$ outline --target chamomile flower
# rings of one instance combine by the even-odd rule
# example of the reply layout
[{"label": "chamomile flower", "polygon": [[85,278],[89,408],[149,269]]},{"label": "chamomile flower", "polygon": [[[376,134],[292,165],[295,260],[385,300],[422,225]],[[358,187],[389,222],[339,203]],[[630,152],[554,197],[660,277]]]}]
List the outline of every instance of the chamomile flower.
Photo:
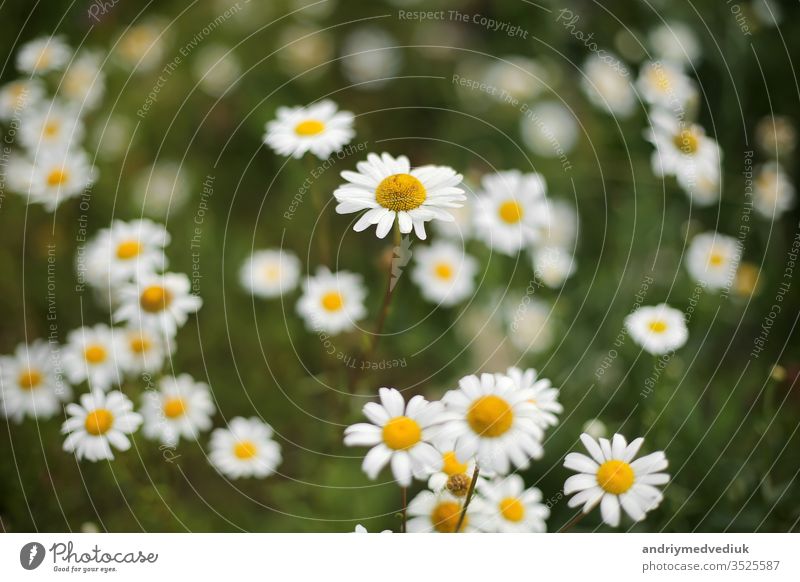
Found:
[{"label": "chamomile flower", "polygon": [[688,331],[683,313],[663,303],[655,306],[642,306],[625,318],[625,327],[635,342],[648,352],[655,355],[665,354],[681,347],[685,344],[688,338]]},{"label": "chamomile flower", "polygon": [[[428,487],[436,493],[446,490],[455,496],[463,499],[466,495],[474,473],[475,467],[475,460],[471,459],[465,462],[461,462],[456,456],[455,452],[448,447],[444,446],[441,453],[442,461],[441,469],[431,474],[428,480]],[[478,482],[484,482],[486,473],[485,470],[483,474],[479,473]]]},{"label": "chamomile flower", "polygon": [[593,105],[614,115],[624,118],[629,117],[634,111],[636,104],[636,100],[630,75],[628,70],[620,59],[609,53],[603,57],[593,54],[585,62],[582,70],[584,75],[581,80],[581,87],[586,95]]},{"label": "chamomile flower", "polygon": [[71,103],[81,112],[95,109],[99,104],[105,90],[105,74],[102,69],[103,55],[98,52],[90,51],[83,51],[71,62],[63,75],[59,88],[59,96]]},{"label": "chamomile flower", "polygon": [[21,118],[23,113],[39,105],[45,94],[45,90],[41,80],[34,78],[32,79],[23,79],[9,82],[0,88],[0,119],[6,121],[15,118]]},{"label": "chamomile flower", "polygon": [[570,203],[560,199],[548,199],[545,209],[545,215],[539,237],[541,246],[550,246],[568,249],[574,247],[577,238],[579,218],[575,207]]},{"label": "chamomile flower", "polygon": [[525,295],[521,301],[515,302],[509,302],[506,313],[508,331],[506,335],[509,340],[519,352],[537,354],[549,349],[555,339],[552,320],[553,316],[551,306],[539,299]]},{"label": "chamomile flower", "polygon": [[363,318],[366,314],[364,303],[366,293],[361,276],[345,271],[331,273],[326,267],[319,267],[315,276],[308,277],[303,284],[303,293],[297,304],[297,310],[304,320],[309,331],[323,331],[331,334],[335,334],[354,329],[357,321]]},{"label": "chamomile flower", "polygon": [[479,491],[481,495],[475,499],[475,525],[480,531],[494,533],[542,533],[546,531],[546,520],[551,512],[542,502],[542,492],[534,486],[526,490],[523,478],[516,474],[505,477],[497,477],[492,480],[481,483]]},{"label": "chamomile flower", "polygon": [[471,296],[475,288],[474,278],[478,268],[477,261],[472,257],[464,253],[463,247],[449,242],[436,242],[428,247],[417,248],[414,253],[415,265],[411,275],[413,281],[418,285],[423,296],[426,300],[444,306],[452,306]]},{"label": "chamomile flower", "polygon": [[26,416],[33,418],[50,418],[59,411],[63,402],[69,400],[72,394],[70,387],[59,380],[53,353],[48,343],[42,340],[37,340],[28,345],[22,344],[17,347],[13,356],[0,356],[0,415],[20,423]]},{"label": "chamomile flower", "polygon": [[649,104],[677,114],[682,113],[687,102],[695,96],[696,92],[692,81],[678,66],[668,62],[651,61],[643,65],[636,83],[637,88],[642,98]]},{"label": "chamomile flower", "polygon": [[300,275],[301,265],[299,260],[293,253],[279,249],[257,250],[245,261],[239,272],[240,282],[244,289],[253,295],[264,298],[275,298],[292,291],[297,287]]},{"label": "chamomile flower", "polygon": [[121,381],[119,354],[120,335],[105,324],[99,324],[92,327],[84,327],[71,331],[67,337],[67,343],[63,349],[62,361],[66,375],[72,384],[77,384],[87,380],[90,389],[104,391],[115,385],[119,385]]},{"label": "chamomile flower", "polygon": [[72,50],[61,36],[45,36],[29,41],[21,47],[16,58],[16,65],[19,72],[34,74],[42,74],[63,68],[69,60],[72,54]]},{"label": "chamomile flower", "polygon": [[692,279],[704,285],[710,290],[715,291],[727,289],[733,284],[742,252],[740,242],[731,237],[714,232],[708,232],[695,235],[690,244],[686,256],[686,267]]},{"label": "chamomile flower", "polygon": [[563,248],[554,246],[545,246],[536,249],[533,255],[533,264],[536,275],[546,286],[553,288],[558,288],[562,286],[566,280],[574,274],[577,268],[576,259],[570,252]]},{"label": "chamomile flower", "polygon": [[165,335],[163,332],[146,327],[138,326],[131,326],[124,328],[117,328],[116,333],[120,334],[118,355],[120,365],[126,373],[135,374],[156,372],[163,367],[165,358],[174,351],[175,344],[171,335]]},{"label": "chamomile flower", "polygon": [[513,381],[515,389],[529,391],[531,395],[530,401],[536,407],[536,413],[533,419],[541,428],[545,429],[558,424],[558,419],[557,415],[563,413],[563,407],[558,401],[559,389],[553,388],[550,379],[539,378],[537,370],[531,368],[525,370],[515,367],[509,367],[505,375]]},{"label": "chamomile flower", "polygon": [[116,310],[114,317],[116,321],[125,322],[131,325],[145,327],[160,331],[166,335],[173,335],[187,320],[189,314],[198,311],[202,305],[202,298],[191,293],[190,281],[186,275],[181,273],[166,273],[164,274],[143,274],[133,282],[122,287],[119,292],[120,307]]},{"label": "chamomile flower", "polygon": [[411,500],[407,509],[408,520],[406,529],[410,533],[455,533],[457,528],[459,533],[473,533],[477,531],[474,525],[475,512],[472,503],[468,506],[466,514],[459,528],[459,522],[463,504],[462,499],[454,496],[446,490],[436,493],[424,490]]},{"label": "chamomile flower", "polygon": [[263,142],[280,155],[300,158],[309,151],[320,159],[326,159],[351,141],[355,134],[353,127],[353,114],[347,111],[337,111],[337,105],[328,99],[307,107],[278,107],[277,118],[267,124]]},{"label": "chamomile flower", "polygon": [[567,154],[572,151],[578,141],[580,128],[576,120],[576,114],[560,101],[552,100],[536,103],[525,111],[520,120],[520,132],[524,143],[534,154],[548,158],[559,158],[568,163]]},{"label": "chamomile flower", "polygon": [[362,468],[369,478],[374,480],[386,464],[390,462],[393,475],[402,488],[411,485],[412,477],[422,478],[442,468],[442,457],[430,442],[441,419],[443,408],[439,402],[429,402],[419,395],[412,397],[407,404],[400,392],[392,388],[379,388],[380,404],[372,402],[366,404],[362,411],[371,423],[359,423],[345,428],[344,444],[348,446],[367,446],[372,447],[363,460]]},{"label": "chamomile flower", "polygon": [[568,478],[564,485],[564,494],[569,495],[576,493],[568,502],[569,507],[583,506],[583,512],[587,513],[599,503],[603,521],[614,528],[620,523],[620,505],[635,522],[643,520],[647,512],[658,507],[664,495],[654,486],[667,484],[670,475],[661,472],[669,465],[663,452],[659,451],[634,460],[643,442],[641,437],[628,444],[622,435],[615,434],[611,442],[603,438],[598,441],[584,433],[580,437],[590,456],[572,451],[566,456],[564,466],[579,473]]},{"label": "chamomile flower", "polygon": [[395,77],[402,64],[402,51],[397,47],[398,42],[393,36],[383,29],[373,26],[365,26],[354,29],[343,41],[341,64],[344,75],[356,88],[364,90],[377,90],[383,87]]},{"label": "chamomile flower", "polygon": [[[357,524],[355,528],[353,533],[370,533],[363,525],[359,524]],[[388,530],[383,530],[379,533],[393,533],[392,531],[387,529]]]},{"label": "chamomile flower", "polygon": [[406,234],[413,230],[418,238],[425,239],[426,235],[424,223],[434,219],[451,222],[454,218],[444,209],[458,207],[465,199],[461,185],[462,176],[449,167],[428,165],[411,169],[409,160],[405,155],[394,158],[386,152],[381,155],[370,153],[366,160],[357,164],[358,172],[344,171],[340,175],[349,183],[336,188],[334,195],[338,203],[335,211],[341,215],[367,210],[355,223],[354,230],[359,233],[372,225],[377,225],[376,233],[379,238],[384,238],[397,220],[400,232]]},{"label": "chamomile flower", "polygon": [[96,170],[91,164],[86,153],[79,150],[46,150],[37,152],[35,160],[29,167],[30,174],[29,179],[19,182],[26,183],[29,187],[28,191],[19,194],[27,194],[29,203],[40,203],[49,211],[54,211],[62,201],[78,196],[92,185],[96,178]]},{"label": "chamomile flower", "polygon": [[182,374],[176,377],[170,376],[161,378],[157,390],[149,390],[144,394],[141,412],[144,419],[143,434],[148,438],[160,441],[163,445],[174,447],[180,439],[196,440],[201,432],[209,430],[212,424],[211,417],[215,411],[208,385],[194,380],[189,374]]},{"label": "chamomile flower", "polygon": [[670,21],[655,27],[648,34],[648,40],[656,56],[663,60],[679,65],[690,64],[697,65],[702,55],[701,46],[693,30],[684,23],[676,21]]},{"label": "chamomile flower", "polygon": [[446,408],[446,423],[441,430],[438,438],[451,439],[455,443],[454,450],[458,459],[475,458],[479,466],[502,475],[508,473],[512,465],[521,469],[528,468],[530,458],[540,458],[543,453],[541,442],[543,431],[537,420],[541,415],[532,401],[536,392],[530,388],[518,389],[511,378],[498,374],[468,375],[460,380],[458,389],[448,391],[442,400]]},{"label": "chamomile flower", "polygon": [[166,39],[168,23],[158,18],[154,18],[126,28],[115,45],[118,58],[126,65],[137,72],[148,72],[157,66],[163,58],[166,45]]},{"label": "chamomile flower", "polygon": [[74,452],[78,460],[85,459],[91,461],[110,460],[114,458],[112,447],[122,451],[127,451],[131,445],[128,435],[134,433],[142,423],[141,415],[133,411],[133,404],[125,395],[118,391],[106,393],[100,390],[80,395],[80,404],[70,403],[66,408],[69,418],[62,424],[62,433],[67,434],[63,447],[66,452]]},{"label": "chamomile flower", "polygon": [[513,255],[537,242],[539,232],[546,223],[546,214],[545,183],[543,177],[538,173],[523,174],[515,169],[484,176],[482,183],[482,190],[476,202],[475,218],[476,236],[492,248],[506,255]]},{"label": "chamomile flower", "polygon": [[165,270],[167,263],[164,248],[170,243],[170,236],[164,226],[147,219],[128,221],[114,220],[110,227],[100,230],[89,244],[86,254],[87,270],[90,275],[89,282],[98,287],[113,286],[134,279],[137,273],[147,273]]},{"label": "chamomile flower", "polygon": [[280,445],[272,439],[273,431],[271,426],[257,418],[236,417],[231,420],[227,428],[218,428],[213,431],[211,438],[209,459],[214,468],[222,474],[233,479],[253,477],[262,478],[273,474],[282,460]]},{"label": "chamomile flower", "polygon": [[776,161],[762,165],[758,170],[754,185],[754,195],[753,204],[757,212],[762,216],[769,219],[779,218],[783,214],[794,206],[795,194],[795,187],[788,175]]}]

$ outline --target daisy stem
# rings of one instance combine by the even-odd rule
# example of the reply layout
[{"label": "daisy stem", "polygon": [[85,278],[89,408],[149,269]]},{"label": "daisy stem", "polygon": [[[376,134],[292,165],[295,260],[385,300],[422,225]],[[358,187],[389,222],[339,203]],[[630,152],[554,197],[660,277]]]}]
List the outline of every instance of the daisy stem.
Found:
[{"label": "daisy stem", "polygon": [[[318,236],[319,260],[321,264],[330,267],[329,236],[328,221],[324,213],[324,206],[320,187],[311,187],[312,200],[318,220]],[[316,162],[312,156],[306,155],[307,174],[307,179],[311,180],[314,175],[313,173],[316,169]]]},{"label": "daisy stem", "polygon": [[473,496],[479,474],[479,466],[476,464],[463,506],[456,526],[453,533],[459,533],[465,519],[468,508]]},{"label": "daisy stem", "polygon": [[587,514],[580,510],[575,516],[557,531],[557,533],[564,533],[569,531],[583,519]]},{"label": "daisy stem", "polygon": [[401,487],[402,513],[401,529],[401,533],[406,533],[407,529],[407,487]]}]

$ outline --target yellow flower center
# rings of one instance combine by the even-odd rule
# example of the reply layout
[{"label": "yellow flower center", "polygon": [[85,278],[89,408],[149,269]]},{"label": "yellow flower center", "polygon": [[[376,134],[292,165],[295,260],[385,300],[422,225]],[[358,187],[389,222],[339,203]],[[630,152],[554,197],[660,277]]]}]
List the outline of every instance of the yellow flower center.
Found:
[{"label": "yellow flower center", "polygon": [[716,267],[721,266],[724,262],[724,254],[717,252],[712,252],[709,256],[708,262],[711,266]]},{"label": "yellow flower center", "polygon": [[337,292],[332,291],[323,295],[321,302],[324,309],[330,312],[335,312],[341,310],[343,306],[343,298],[341,294]]},{"label": "yellow flower center", "polygon": [[248,440],[244,440],[237,443],[234,448],[234,455],[238,458],[244,460],[249,459],[253,457],[257,454],[257,449],[256,444]]},{"label": "yellow flower center", "polygon": [[602,464],[597,471],[596,478],[598,485],[607,492],[616,495],[621,495],[631,488],[634,482],[634,472],[630,465],[626,462],[618,460],[610,460]]},{"label": "yellow flower center", "polygon": [[665,321],[661,320],[652,320],[648,325],[651,332],[658,333],[662,333],[666,331],[668,326]]},{"label": "yellow flower center", "polygon": [[102,346],[97,344],[93,344],[86,347],[84,351],[84,357],[86,361],[91,364],[99,364],[105,361],[107,357],[107,350]]},{"label": "yellow flower center", "polygon": [[406,450],[412,447],[421,440],[422,432],[421,428],[415,420],[405,416],[400,416],[390,419],[384,426],[382,432],[382,436],[385,443],[389,448],[396,450]]},{"label": "yellow flower center", "polygon": [[52,170],[47,176],[47,184],[52,187],[58,186],[68,181],[69,177],[69,172],[63,168]]},{"label": "yellow flower center", "polygon": [[450,476],[467,473],[468,468],[467,464],[459,462],[453,450],[443,453],[443,472]]},{"label": "yellow flower center", "polygon": [[267,265],[263,270],[264,275],[266,280],[271,282],[276,281],[280,278],[280,274],[281,272],[279,267],[275,265]]},{"label": "yellow flower center", "polygon": [[24,390],[31,390],[37,387],[41,384],[43,377],[39,371],[33,369],[29,369],[21,373],[18,378],[18,385]]},{"label": "yellow flower center", "polygon": [[187,407],[184,399],[179,397],[174,397],[165,401],[163,405],[163,410],[165,417],[173,419],[184,415]]},{"label": "yellow flower center", "polygon": [[[441,533],[454,533],[460,516],[461,510],[460,504],[454,501],[445,501],[437,505],[431,513],[431,520],[435,530]],[[463,531],[469,521],[466,515],[459,531]]]},{"label": "yellow flower center", "polygon": [[56,136],[59,132],[60,128],[60,124],[56,121],[48,121],[43,128],[43,132],[46,137],[52,137]]},{"label": "yellow flower center", "polygon": [[669,76],[663,69],[659,68],[655,68],[651,70],[651,79],[654,84],[659,91],[666,93],[670,91],[672,85]]},{"label": "yellow flower center", "polygon": [[142,309],[150,313],[156,313],[165,310],[170,304],[172,300],[172,294],[165,288],[158,285],[154,285],[146,288],[142,293],[140,297],[140,304]]},{"label": "yellow flower center", "polygon": [[508,224],[516,224],[522,219],[524,212],[522,206],[513,200],[507,200],[500,205],[498,212],[501,219]]},{"label": "yellow flower center", "polygon": [[448,263],[437,263],[434,270],[436,276],[441,279],[446,280],[451,280],[454,274],[454,270],[452,266]]},{"label": "yellow flower center", "polygon": [[522,502],[517,498],[508,497],[500,500],[499,507],[502,515],[507,521],[517,522],[521,521],[525,515],[525,508]]},{"label": "yellow flower center", "polygon": [[483,437],[492,438],[501,436],[511,428],[515,416],[510,405],[504,399],[494,395],[488,395],[475,400],[467,412],[467,421],[474,432]]},{"label": "yellow flower center", "polygon": [[305,120],[299,123],[295,126],[295,134],[302,136],[313,136],[325,131],[325,124],[319,120],[309,119],[310,120]]},{"label": "yellow flower center", "polygon": [[40,52],[34,65],[34,69],[37,70],[45,68],[50,64],[51,60],[51,56],[50,47],[44,47]]},{"label": "yellow flower center", "polygon": [[133,336],[130,340],[130,348],[132,352],[139,354],[145,353],[151,349],[152,345],[151,341],[147,339],[142,336]]},{"label": "yellow flower center", "polygon": [[114,420],[113,414],[108,409],[98,408],[87,414],[85,421],[85,430],[90,434],[96,436],[104,434],[111,428]]},{"label": "yellow flower center", "polygon": [[681,131],[673,137],[673,142],[676,148],[689,155],[696,153],[699,147],[699,138],[693,131],[686,129]]},{"label": "yellow flower center", "polygon": [[140,242],[135,240],[128,240],[130,241],[125,241],[119,244],[116,251],[117,258],[124,260],[133,258],[139,255],[142,249],[142,246]]},{"label": "yellow flower center", "polygon": [[395,211],[405,211],[412,210],[419,207],[425,202],[427,195],[426,189],[420,180],[409,174],[394,174],[383,179],[379,184],[375,193],[377,202],[385,208]]}]

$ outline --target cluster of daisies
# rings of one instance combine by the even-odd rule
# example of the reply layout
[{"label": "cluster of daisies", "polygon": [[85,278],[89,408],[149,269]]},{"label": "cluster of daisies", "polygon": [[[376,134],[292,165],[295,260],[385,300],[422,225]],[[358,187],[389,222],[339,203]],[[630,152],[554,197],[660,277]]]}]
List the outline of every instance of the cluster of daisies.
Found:
[{"label": "cluster of daisies", "polygon": [[[542,456],[545,431],[556,425],[563,409],[558,400],[559,391],[533,369],[510,368],[504,373],[465,376],[438,401],[432,402],[417,394],[407,401],[395,388],[380,388],[377,402],[366,403],[362,411],[368,422],[351,425],[344,432],[345,445],[370,447],[361,464],[366,475],[374,481],[387,465],[396,483],[405,489],[418,479],[428,485],[408,503],[406,532],[545,532],[550,511],[538,487],[527,488],[516,471],[525,469]],[[604,522],[615,527],[620,524],[621,510],[638,522],[662,501],[662,494],[655,486],[668,483],[666,456],[661,451],[635,459],[644,439],[638,438],[629,444],[618,434],[610,441],[584,434],[580,437],[590,456],[575,452],[565,456],[564,467],[578,472],[565,481],[564,494],[575,494],[569,501],[570,507],[581,507],[584,514],[599,505]]]}]

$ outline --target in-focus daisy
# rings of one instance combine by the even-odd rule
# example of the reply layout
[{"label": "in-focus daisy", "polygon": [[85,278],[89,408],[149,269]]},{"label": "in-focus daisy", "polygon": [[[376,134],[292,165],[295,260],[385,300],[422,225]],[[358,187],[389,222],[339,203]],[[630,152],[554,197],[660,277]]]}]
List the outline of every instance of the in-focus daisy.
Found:
[{"label": "in-focus daisy", "polygon": [[395,388],[379,388],[380,404],[372,402],[366,404],[362,411],[371,423],[359,423],[345,428],[344,444],[348,446],[367,446],[372,447],[363,460],[362,468],[370,479],[375,479],[385,464],[390,463],[393,475],[402,488],[411,485],[412,477],[422,478],[442,468],[442,457],[430,443],[441,420],[443,408],[439,402],[429,402],[419,395],[412,397],[406,406],[403,396]]},{"label": "in-focus daisy", "polygon": [[162,331],[140,326],[130,326],[125,328],[117,328],[114,333],[120,335],[118,356],[120,365],[125,372],[135,374],[145,372],[152,373],[160,370],[163,366],[165,358],[174,351],[175,344],[171,335],[165,335]]},{"label": "in-focus daisy", "polygon": [[450,439],[455,443],[454,450],[458,459],[470,459],[475,457],[479,467],[501,474],[507,474],[512,465],[522,469],[528,467],[530,458],[540,458],[544,452],[540,442],[544,432],[536,420],[540,414],[533,402],[534,390],[517,388],[511,378],[500,374],[468,375],[459,381],[459,388],[447,392],[442,400],[446,408],[446,423],[442,429],[439,438]]},{"label": "in-focus daisy", "polygon": [[212,424],[211,417],[214,413],[215,407],[207,384],[195,381],[189,374],[182,374],[176,377],[168,376],[160,378],[157,390],[149,390],[144,394],[141,412],[144,419],[143,434],[148,438],[160,441],[164,445],[172,447],[182,438],[196,441],[201,432],[209,430]]},{"label": "in-focus daisy", "polygon": [[655,306],[642,306],[625,318],[625,327],[635,342],[648,352],[655,355],[665,354],[681,347],[685,344],[688,338],[688,331],[683,313],[663,303]]},{"label": "in-focus daisy", "polygon": [[346,111],[337,111],[337,105],[328,99],[307,107],[278,107],[277,118],[267,124],[263,142],[281,155],[299,158],[309,151],[320,159],[326,159],[351,141],[355,134],[353,127],[353,113]]},{"label": "in-focus daisy", "polygon": [[104,324],[99,324],[92,327],[84,327],[71,331],[67,337],[67,342],[62,351],[62,361],[66,375],[72,384],[77,384],[87,380],[90,389],[104,391],[115,385],[119,385],[121,380],[119,354],[121,335]]},{"label": "in-focus daisy", "polygon": [[181,273],[143,274],[133,282],[122,287],[119,292],[120,306],[114,314],[115,320],[129,323],[134,326],[148,327],[155,330],[159,330],[168,335],[174,334],[188,319],[188,314],[198,311],[202,305],[202,298],[191,293],[190,281],[186,275]]},{"label": "in-focus daisy", "polygon": [[34,163],[28,167],[31,173],[29,179],[25,181],[29,186],[28,192],[18,192],[23,195],[27,194],[29,202],[42,204],[48,211],[53,211],[63,201],[80,195],[83,191],[91,186],[96,178],[96,170],[91,164],[86,153],[79,150],[48,150],[37,152]]},{"label": "in-focus daisy", "polygon": [[361,276],[345,271],[331,273],[326,267],[319,267],[315,276],[309,277],[303,282],[303,294],[297,304],[297,311],[304,318],[307,328],[312,331],[322,331],[335,334],[355,328],[356,322],[366,315],[364,304],[366,293]]},{"label": "in-focus daisy", "polygon": [[484,176],[482,182],[482,189],[476,202],[475,218],[476,236],[494,249],[504,254],[513,255],[537,242],[540,229],[546,225],[546,216],[545,182],[542,176],[536,173],[523,174],[515,169]]},{"label": "in-focus daisy", "polygon": [[754,184],[754,194],[753,203],[756,210],[760,215],[769,219],[776,219],[794,206],[795,196],[795,188],[789,176],[777,162],[770,162],[760,167],[757,171],[757,175]]},{"label": "in-focus daisy", "polygon": [[128,450],[131,445],[128,435],[136,431],[142,423],[142,416],[133,411],[133,404],[125,395],[118,391],[106,393],[100,390],[80,395],[80,404],[70,403],[66,408],[69,418],[62,424],[62,433],[68,435],[63,445],[63,449],[68,452],[74,452],[78,460],[85,458],[90,461],[109,460],[114,458],[112,447],[122,451]]},{"label": "in-focus daisy", "polygon": [[[455,533],[458,526],[463,504],[462,499],[454,496],[445,490],[438,493],[424,490],[411,500],[407,509],[408,520],[406,529],[410,533]],[[467,508],[467,512],[458,530],[459,533],[472,533],[478,531],[474,526],[475,513],[472,502]]]},{"label": "in-focus daisy", "polygon": [[72,51],[61,36],[45,36],[29,41],[20,48],[16,58],[16,65],[18,70],[25,73],[40,74],[63,68],[71,57]]},{"label": "in-focus daisy", "polygon": [[367,210],[355,223],[354,230],[359,233],[372,225],[377,225],[376,233],[379,238],[384,238],[396,220],[401,233],[409,233],[413,230],[420,239],[426,239],[424,223],[434,219],[446,221],[455,220],[445,209],[457,207],[466,199],[460,186],[463,177],[450,167],[427,165],[412,169],[406,155],[394,158],[387,153],[380,155],[370,153],[366,160],[357,164],[358,172],[344,171],[340,175],[349,183],[336,188],[334,195],[338,203],[335,211],[341,215]]},{"label": "in-focus daisy", "polygon": [[523,478],[516,474],[505,477],[497,477],[490,481],[484,481],[479,488],[480,496],[472,502],[476,504],[474,518],[476,527],[481,531],[493,533],[542,533],[546,531],[546,520],[551,512],[542,502],[542,492],[534,486],[526,490]]},{"label": "in-focus daisy", "polygon": [[574,274],[577,268],[576,259],[569,251],[561,247],[549,246],[546,246],[536,249],[533,255],[533,262],[534,270],[538,278],[547,286],[553,288],[558,288],[562,286],[566,280]]},{"label": "in-focus daisy", "polygon": [[544,429],[558,424],[558,415],[563,412],[563,407],[558,401],[559,390],[552,387],[551,380],[544,378],[539,378],[537,370],[530,368],[525,370],[515,367],[510,367],[505,375],[513,381],[516,389],[530,391],[532,395],[530,401],[536,408],[536,414],[533,419]]},{"label": "in-focus daisy", "polygon": [[38,106],[45,94],[45,89],[40,79],[32,78],[34,79],[23,79],[12,81],[4,85],[0,89],[0,119],[5,121],[15,118],[20,118],[24,112]]},{"label": "in-focus daisy", "polygon": [[62,78],[58,91],[59,96],[68,101],[81,112],[95,109],[99,104],[105,90],[105,74],[102,70],[103,55],[98,52],[90,51],[82,51],[69,65]]},{"label": "in-focus daisy", "polygon": [[710,290],[722,290],[730,288],[734,281],[737,268],[741,258],[742,250],[740,242],[734,238],[714,232],[707,232],[696,235],[690,243],[686,256],[686,267],[691,277],[696,281],[704,285]]},{"label": "in-focus daisy", "polygon": [[59,379],[52,351],[48,343],[42,340],[36,340],[29,345],[21,344],[17,347],[13,356],[0,356],[0,413],[5,417],[20,423],[25,416],[33,418],[50,418],[60,410],[62,402],[69,400],[72,394],[70,387]]},{"label": "in-focus daisy", "polygon": [[660,451],[633,460],[645,439],[639,437],[628,445],[623,435],[615,434],[611,442],[603,438],[597,441],[584,432],[580,438],[590,455],[572,452],[566,456],[564,466],[580,473],[568,478],[564,485],[564,494],[578,493],[569,500],[569,507],[583,506],[583,512],[587,513],[600,502],[603,521],[614,528],[620,523],[620,505],[634,521],[643,521],[647,512],[657,507],[663,498],[662,493],[654,486],[667,484],[670,475],[660,472],[667,468],[668,463],[664,453]]},{"label": "in-focus daisy", "polygon": [[671,111],[676,115],[682,114],[686,103],[695,96],[696,92],[692,80],[677,66],[668,62],[647,62],[642,66],[636,84],[641,97],[649,104]]},{"label": "in-focus daisy", "polygon": [[89,282],[98,287],[112,286],[133,279],[139,273],[147,273],[164,270],[167,264],[164,248],[170,243],[170,236],[164,226],[147,219],[128,221],[114,220],[109,228],[101,229],[89,244],[86,252],[87,271],[90,275]]},{"label": "in-focus daisy", "polygon": [[271,426],[257,418],[236,417],[231,420],[227,428],[218,428],[213,431],[211,438],[209,459],[212,465],[221,473],[233,479],[252,477],[261,478],[272,475],[282,460],[280,446],[272,439],[273,431]]},{"label": "in-focus daisy", "polygon": [[240,282],[247,291],[256,296],[264,298],[275,298],[296,289],[300,276],[301,266],[299,259],[291,252],[278,249],[257,250],[245,261],[240,270]]},{"label": "in-focus daisy", "polygon": [[625,118],[632,114],[636,105],[636,100],[631,78],[628,69],[619,58],[609,53],[602,57],[592,54],[585,62],[582,69],[584,76],[581,80],[581,86],[584,92],[593,105],[614,115]]},{"label": "in-focus daisy", "polygon": [[526,295],[520,302],[509,302],[506,313],[508,331],[506,335],[510,342],[522,353],[540,353],[546,350],[552,345],[554,338],[552,307],[540,299],[531,298]]},{"label": "in-focus daisy", "polygon": [[478,262],[472,257],[464,253],[463,247],[449,242],[439,241],[427,247],[416,248],[414,252],[415,265],[411,274],[412,280],[418,285],[423,296],[426,300],[444,306],[452,306],[471,296],[475,288],[474,278],[478,268]]}]

